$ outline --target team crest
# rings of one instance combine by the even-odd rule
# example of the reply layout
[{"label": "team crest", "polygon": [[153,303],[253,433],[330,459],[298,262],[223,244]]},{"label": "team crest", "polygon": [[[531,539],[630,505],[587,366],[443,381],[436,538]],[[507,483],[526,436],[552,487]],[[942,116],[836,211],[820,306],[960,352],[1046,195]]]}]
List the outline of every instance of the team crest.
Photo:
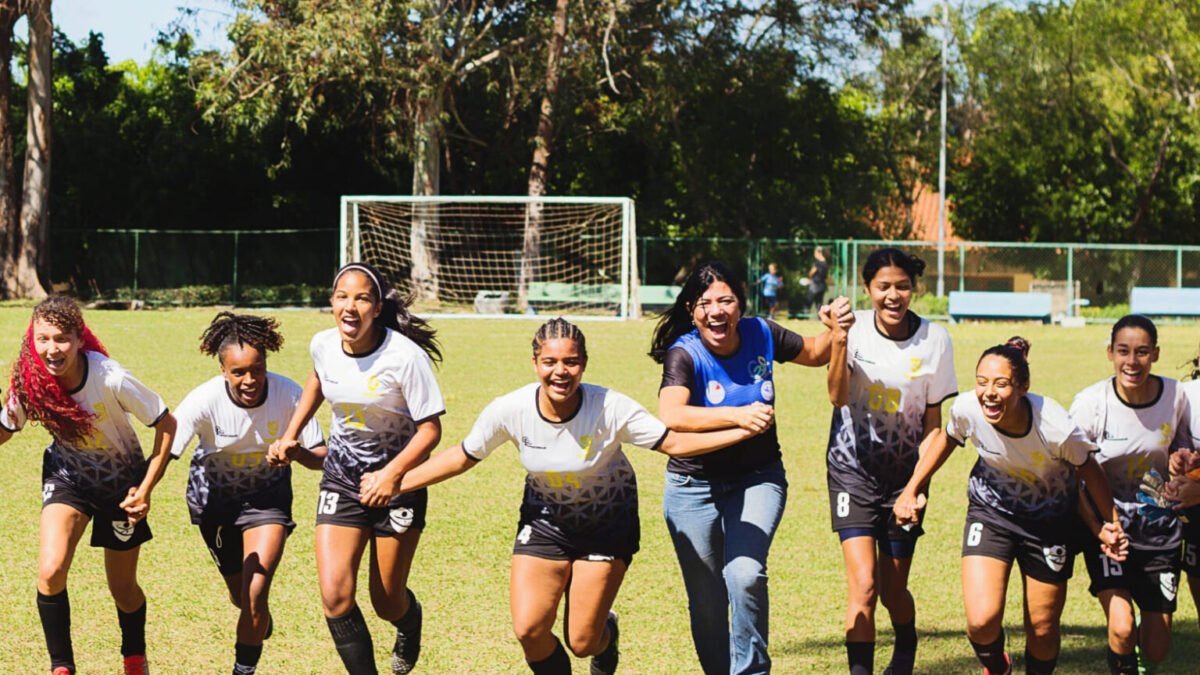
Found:
[{"label": "team crest", "polygon": [[372,397],[378,397],[382,395],[378,393],[379,381],[379,374],[368,376],[366,383],[366,395]]},{"label": "team crest", "polygon": [[761,396],[763,400],[768,402],[773,401],[774,395],[773,382],[770,380],[766,380],[762,382],[761,389]]},{"label": "team crest", "polygon": [[760,355],[755,362],[748,364],[749,373],[755,382],[761,381],[769,374],[771,369],[770,362],[764,357]]},{"label": "team crest", "polygon": [[113,532],[117,539],[123,542],[128,542],[131,538],[134,532],[135,525],[125,520],[120,521],[112,521]]},{"label": "team crest", "polygon": [[1044,560],[1050,569],[1055,572],[1061,572],[1065,565],[1067,558],[1067,550],[1065,546],[1059,545],[1043,547]]},{"label": "team crest", "polygon": [[919,374],[923,362],[923,358],[910,358],[910,372],[906,375],[907,379],[915,379]]},{"label": "team crest", "polygon": [[390,510],[389,515],[390,523],[394,531],[398,533],[402,533],[406,532],[413,522],[414,516],[412,508],[398,507]]},{"label": "team crest", "polygon": [[1178,577],[1174,572],[1168,571],[1160,572],[1159,578],[1160,584],[1160,589],[1165,599],[1169,601],[1174,601],[1176,597],[1178,582]]},{"label": "team crest", "polygon": [[713,380],[714,381],[709,381],[706,392],[706,397],[709,403],[716,405],[721,403],[724,401],[726,394],[725,388],[717,381]]},{"label": "team crest", "polygon": [[1172,439],[1172,423],[1163,423],[1160,430],[1162,435],[1161,439],[1157,444],[1161,446],[1165,446],[1169,444]]}]

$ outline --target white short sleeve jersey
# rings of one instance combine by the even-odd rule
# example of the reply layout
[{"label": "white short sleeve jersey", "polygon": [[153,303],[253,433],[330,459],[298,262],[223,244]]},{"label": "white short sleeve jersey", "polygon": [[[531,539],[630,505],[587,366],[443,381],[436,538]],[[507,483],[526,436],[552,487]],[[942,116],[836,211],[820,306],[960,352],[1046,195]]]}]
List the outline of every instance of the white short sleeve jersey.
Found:
[{"label": "white short sleeve jersey", "polygon": [[914,328],[907,339],[898,341],[887,337],[876,327],[874,310],[855,312],[855,322],[848,332],[847,363],[849,370],[849,405],[834,409],[827,454],[830,485],[867,499],[882,499],[885,506],[892,504],[909,479],[915,466],[926,412],[957,393],[952,344],[945,327],[914,317]]},{"label": "white short sleeve jersey", "polygon": [[[178,425],[171,452],[174,457],[180,458],[194,437],[197,441],[190,466],[186,500],[194,514],[203,511],[211,504],[215,506],[243,498],[290,477],[290,467],[271,467],[266,461],[267,450],[286,428],[301,396],[302,388],[289,378],[268,372],[262,402],[253,407],[246,407],[231,396],[223,375],[214,377],[192,390],[174,411]],[[325,444],[318,422],[313,417],[302,431],[300,442],[306,448]]]},{"label": "white short sleeve jersey", "polygon": [[975,395],[960,396],[951,408],[946,430],[950,437],[961,444],[970,439],[979,455],[969,479],[968,497],[971,502],[987,508],[989,514],[995,514],[994,525],[1036,537],[1043,536],[1038,527],[1062,523],[1056,519],[1072,515],[1077,502],[1078,482],[1075,468],[1083,464],[1096,447],[1075,424],[1065,409],[1055,401],[1030,392],[1026,397],[1031,411],[1029,428],[1021,436],[1010,436],[989,423],[983,415],[978,399]]},{"label": "white short sleeve jersey", "polygon": [[362,474],[382,467],[402,450],[414,434],[417,424],[443,414],[445,407],[429,356],[415,343],[394,330],[387,329],[381,343],[371,352],[351,355],[344,352],[338,330],[334,328],[319,332],[311,341],[310,349],[324,398],[331,404],[332,412],[327,455],[324,464],[325,478],[347,495],[357,495]]},{"label": "white short sleeve jersey", "polygon": [[496,399],[485,408],[462,443],[464,452],[473,459],[482,460],[496,448],[509,441],[517,446],[522,464],[528,473],[526,480],[526,505],[543,509],[543,515],[565,531],[582,532],[598,529],[611,522],[616,514],[636,506],[636,481],[633,469],[621,449],[622,442],[655,450],[666,436],[667,427],[630,397],[601,387],[587,384],[580,385],[582,400],[579,410],[570,418],[561,422],[551,422],[542,417],[538,404],[539,383],[533,383]]},{"label": "white short sleeve jersey", "polygon": [[[130,414],[148,427],[155,425],[168,411],[162,399],[133,376],[116,361],[97,352],[83,352],[85,371],[83,381],[79,388],[68,393],[81,409],[95,415],[92,432],[80,441],[65,441],[56,437],[47,452],[46,467],[61,479],[103,499],[124,496],[128,489],[140,481],[140,472],[146,458],[129,419]],[[22,428],[27,420],[25,411],[12,392],[0,416],[0,426],[14,432]]]},{"label": "white short sleeve jersey", "polygon": [[1181,447],[1189,447],[1200,452],[1200,379],[1194,379],[1179,384],[1184,396],[1186,408],[1185,418],[1186,426],[1185,433],[1181,435]]},{"label": "white short sleeve jersey", "polygon": [[1140,503],[1136,498],[1143,475],[1153,467],[1165,478],[1168,474],[1169,453],[1178,447],[1177,435],[1186,428],[1186,403],[1182,389],[1175,379],[1152,376],[1161,382],[1159,397],[1146,405],[1133,406],[1124,402],[1117,394],[1115,378],[1108,378],[1086,388],[1077,395],[1070,409],[1071,416],[1087,437],[1099,446],[1097,460],[1105,470],[1123,526],[1134,548],[1146,550],[1166,550],[1179,546],[1182,534],[1179,521],[1174,518],[1147,519],[1137,513]]}]

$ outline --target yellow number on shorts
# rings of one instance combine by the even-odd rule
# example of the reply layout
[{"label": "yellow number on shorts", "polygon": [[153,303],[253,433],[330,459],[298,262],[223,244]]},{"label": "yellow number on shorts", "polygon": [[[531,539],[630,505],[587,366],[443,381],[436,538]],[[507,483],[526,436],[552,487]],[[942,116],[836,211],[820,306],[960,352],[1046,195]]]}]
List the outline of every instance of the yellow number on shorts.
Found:
[{"label": "yellow number on shorts", "polygon": [[568,485],[575,487],[577,489],[581,487],[581,483],[577,477],[573,472],[568,472],[564,474],[552,471],[546,471],[547,480],[552,488],[561,488]]}]

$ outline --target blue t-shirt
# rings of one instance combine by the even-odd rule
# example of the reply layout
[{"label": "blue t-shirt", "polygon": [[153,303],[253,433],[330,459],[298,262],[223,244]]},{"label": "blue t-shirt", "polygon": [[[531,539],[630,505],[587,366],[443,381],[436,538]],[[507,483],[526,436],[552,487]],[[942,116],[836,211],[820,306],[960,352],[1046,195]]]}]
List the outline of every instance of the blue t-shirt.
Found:
[{"label": "blue t-shirt", "polygon": [[772,274],[768,272],[761,277],[760,282],[762,285],[762,294],[764,297],[773,298],[777,296],[778,288],[782,285],[782,280],[780,276]]}]

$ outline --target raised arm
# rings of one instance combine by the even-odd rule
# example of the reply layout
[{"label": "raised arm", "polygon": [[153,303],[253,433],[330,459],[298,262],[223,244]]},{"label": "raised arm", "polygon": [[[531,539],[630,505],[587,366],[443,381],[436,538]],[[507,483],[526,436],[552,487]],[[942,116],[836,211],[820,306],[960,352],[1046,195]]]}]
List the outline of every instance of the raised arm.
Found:
[{"label": "raised arm", "polygon": [[847,331],[854,322],[855,318],[848,299],[843,296],[838,296],[833,302],[818,309],[818,316],[822,323],[827,327],[825,331],[812,338],[805,339],[802,350],[791,362],[808,366],[820,366],[830,363],[833,339],[833,330],[830,326],[838,325],[843,331]]},{"label": "raised arm", "polygon": [[438,453],[425,462],[405,473],[400,484],[400,492],[410,492],[445,480],[463,473],[477,465],[479,461],[469,456],[465,451],[461,443],[449,449]]},{"label": "raised arm", "polygon": [[698,432],[722,429],[739,428],[758,433],[764,430],[774,423],[774,414],[773,407],[760,402],[745,406],[704,407],[689,405],[690,393],[689,388],[682,386],[668,386],[660,389],[658,416],[670,430],[684,432]]},{"label": "raised arm", "polygon": [[830,402],[837,407],[848,405],[849,393],[849,370],[847,363],[848,329],[843,327],[837,321],[831,321],[829,325],[830,343],[830,351],[829,366],[827,374],[827,386]]},{"label": "raised arm", "polygon": [[166,412],[155,425],[155,439],[145,475],[139,486],[130,488],[126,497],[119,506],[126,511],[129,523],[133,524],[145,517],[149,511],[151,493],[163,475],[168,463],[173,457],[170,451],[178,423],[170,412]]}]

